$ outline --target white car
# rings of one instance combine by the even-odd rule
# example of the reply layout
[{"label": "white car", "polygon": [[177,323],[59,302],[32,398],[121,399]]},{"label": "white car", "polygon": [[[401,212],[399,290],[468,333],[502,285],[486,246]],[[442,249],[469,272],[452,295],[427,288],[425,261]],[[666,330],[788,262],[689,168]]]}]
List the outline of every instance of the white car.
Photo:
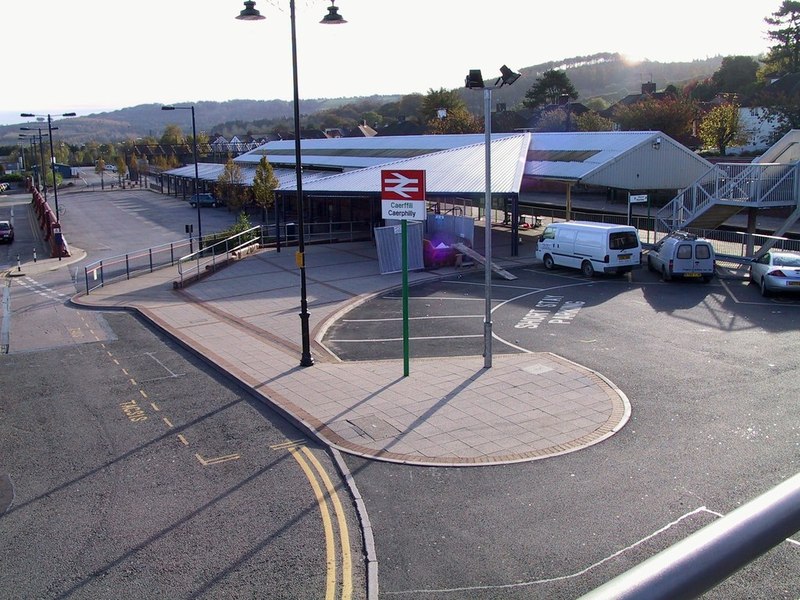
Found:
[{"label": "white car", "polygon": [[771,250],[750,264],[750,283],[759,286],[762,296],[766,297],[775,292],[800,292],[800,252],[780,250]]}]

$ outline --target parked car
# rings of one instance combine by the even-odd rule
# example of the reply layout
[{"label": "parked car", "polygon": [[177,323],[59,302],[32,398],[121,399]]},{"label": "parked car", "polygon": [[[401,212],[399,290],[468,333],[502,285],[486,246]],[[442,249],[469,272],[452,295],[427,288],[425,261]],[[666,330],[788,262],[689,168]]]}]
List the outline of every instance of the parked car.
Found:
[{"label": "parked car", "polygon": [[14,228],[12,224],[8,221],[0,221],[0,241],[10,243],[14,241]]},{"label": "parked car", "polygon": [[749,265],[750,283],[759,286],[762,296],[766,297],[775,292],[800,292],[800,253],[782,250],[771,250]]},{"label": "parked car", "polygon": [[104,168],[106,171],[113,172],[117,172],[117,168],[115,165],[111,164],[105,164]]},{"label": "parked car", "polygon": [[199,203],[201,208],[207,206],[216,207],[221,204],[212,194],[208,193],[204,193],[200,194],[195,194],[190,197],[189,202],[192,207],[197,207]]},{"label": "parked car", "polygon": [[710,241],[706,239],[684,231],[675,231],[660,240],[647,254],[647,265],[649,270],[660,273],[664,281],[669,281],[674,278],[701,279],[705,282],[709,282],[715,274],[715,251]]}]

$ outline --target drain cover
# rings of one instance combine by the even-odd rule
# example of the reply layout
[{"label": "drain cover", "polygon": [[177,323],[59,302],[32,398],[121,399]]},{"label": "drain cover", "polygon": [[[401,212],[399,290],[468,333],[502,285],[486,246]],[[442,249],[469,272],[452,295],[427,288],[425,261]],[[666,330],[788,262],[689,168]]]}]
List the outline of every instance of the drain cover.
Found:
[{"label": "drain cover", "polygon": [[401,432],[391,424],[380,418],[371,416],[347,420],[365,435],[377,441],[393,437]]}]

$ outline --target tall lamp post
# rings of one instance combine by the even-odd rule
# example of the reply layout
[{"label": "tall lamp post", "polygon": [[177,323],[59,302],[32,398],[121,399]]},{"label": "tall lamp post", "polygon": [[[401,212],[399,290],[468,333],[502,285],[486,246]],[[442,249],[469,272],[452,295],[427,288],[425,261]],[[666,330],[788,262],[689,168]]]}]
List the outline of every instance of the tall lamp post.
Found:
[{"label": "tall lamp post", "polygon": [[[46,176],[42,171],[44,167],[44,159],[43,136],[49,137],[49,134],[42,134],[42,128],[21,127],[21,131],[38,131],[38,137],[40,160],[38,171],[39,183],[43,189],[45,202],[47,199],[47,189]],[[32,134],[35,141],[36,136]],[[58,129],[56,126],[51,129]]]},{"label": "tall lamp post", "polygon": [[470,70],[465,81],[465,86],[469,89],[484,89],[485,137],[485,198],[484,202],[485,220],[485,310],[484,333],[484,368],[492,368],[492,335],[491,306],[491,266],[492,260],[491,221],[491,105],[492,91],[506,85],[512,85],[521,75],[514,72],[505,65],[500,68],[501,75],[493,85],[485,85],[480,70]]},{"label": "tall lamp post", "polygon": [[[43,177],[41,172],[44,161],[44,156],[41,130],[39,130],[39,149],[40,159],[37,163],[37,189],[42,188],[44,192],[44,198],[47,199],[47,195],[46,178]],[[31,144],[31,152],[32,156],[31,163],[35,162],[34,161],[36,141],[37,136],[34,134],[19,134],[19,138],[28,138]],[[34,128],[22,127],[21,130],[35,130]]]},{"label": "tall lamp post", "polygon": [[[309,317],[308,309],[304,250],[305,246],[304,215],[304,201],[302,187],[302,166],[300,132],[299,94],[298,85],[297,51],[295,17],[295,0],[289,0],[290,12],[293,78],[293,106],[295,149],[296,186],[299,218],[298,216],[299,235],[296,261],[300,270],[301,288],[301,337],[302,349],[300,366],[306,367],[314,365],[310,350]],[[263,20],[264,18],[255,7],[255,0],[245,0],[245,7],[236,18],[240,20]],[[320,22],[324,24],[342,24],[347,22],[338,13],[338,9],[335,5],[335,0],[331,0],[331,5],[328,9],[328,13]]]},{"label": "tall lamp post", "polygon": [[[56,161],[54,152],[54,148],[52,130],[57,128],[52,127],[52,119],[51,114],[43,115],[38,115],[30,113],[22,113],[21,117],[47,117],[49,138],[51,159],[51,165],[53,190],[55,207],[56,222],[60,225],[60,221],[58,201],[58,196],[56,178]],[[75,112],[61,114],[60,117],[72,117],[77,116]]]},{"label": "tall lamp post", "polygon": [[[190,110],[192,123],[193,148],[194,172],[194,195],[199,194],[199,176],[198,157],[195,112],[194,105],[189,106],[162,106],[161,109],[166,111],[181,110]],[[196,199],[198,230],[198,250],[202,250],[202,237],[201,210],[201,204],[199,198]]]}]

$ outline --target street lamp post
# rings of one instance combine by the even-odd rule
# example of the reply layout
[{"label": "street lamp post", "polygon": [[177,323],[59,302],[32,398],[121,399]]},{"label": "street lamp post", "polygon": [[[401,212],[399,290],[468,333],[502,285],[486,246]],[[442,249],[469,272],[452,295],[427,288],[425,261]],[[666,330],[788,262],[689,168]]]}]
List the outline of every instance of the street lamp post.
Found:
[{"label": "street lamp post", "polygon": [[[302,187],[302,161],[301,148],[297,53],[295,18],[295,0],[289,0],[290,8],[293,84],[294,123],[296,187],[298,207],[298,223],[299,231],[296,261],[300,270],[301,290],[301,353],[300,366],[306,367],[314,365],[310,350],[309,315],[308,311],[305,260],[304,201]],[[263,20],[264,18],[255,7],[255,0],[245,0],[245,7],[236,18],[240,20]],[[335,0],[331,0],[331,7],[320,23],[327,24],[341,24],[346,22],[338,13],[338,9],[335,5]]]},{"label": "street lamp post", "polygon": [[[53,189],[55,207],[56,223],[60,224],[60,219],[58,201],[58,192],[56,180],[56,163],[54,149],[52,130],[57,128],[52,127],[52,119],[51,114],[43,115],[37,115],[29,113],[22,113],[21,117],[42,117],[46,116],[48,125],[48,129],[51,157],[51,165]],[[77,116],[75,112],[61,114],[60,117],[70,117]],[[59,251],[59,259],[61,258],[61,254]]]},{"label": "street lamp post", "polygon": [[[190,106],[162,106],[161,109],[166,111],[179,110],[191,110],[193,145],[194,175],[194,194],[199,195],[199,172],[198,161],[197,140],[195,114],[194,104]],[[199,198],[196,199],[198,230],[198,250],[202,250],[202,241],[201,204]]]},{"label": "street lamp post", "polygon": [[[43,134],[41,128],[21,127],[20,129],[24,131],[38,131],[38,137],[40,160],[38,167],[38,173],[39,185],[43,188],[45,202],[47,200],[47,188],[46,177],[42,172],[44,165],[43,135],[49,137],[49,134]],[[35,142],[36,135],[32,135]],[[51,129],[58,129],[56,127]]]},{"label": "street lamp post", "polygon": [[485,196],[484,200],[485,222],[485,310],[484,333],[484,368],[492,368],[492,335],[491,306],[491,266],[492,260],[491,217],[491,104],[492,90],[514,83],[521,76],[504,65],[500,68],[501,77],[497,79],[493,85],[485,86],[480,70],[471,70],[466,78],[465,85],[468,89],[484,89],[485,141]]}]

